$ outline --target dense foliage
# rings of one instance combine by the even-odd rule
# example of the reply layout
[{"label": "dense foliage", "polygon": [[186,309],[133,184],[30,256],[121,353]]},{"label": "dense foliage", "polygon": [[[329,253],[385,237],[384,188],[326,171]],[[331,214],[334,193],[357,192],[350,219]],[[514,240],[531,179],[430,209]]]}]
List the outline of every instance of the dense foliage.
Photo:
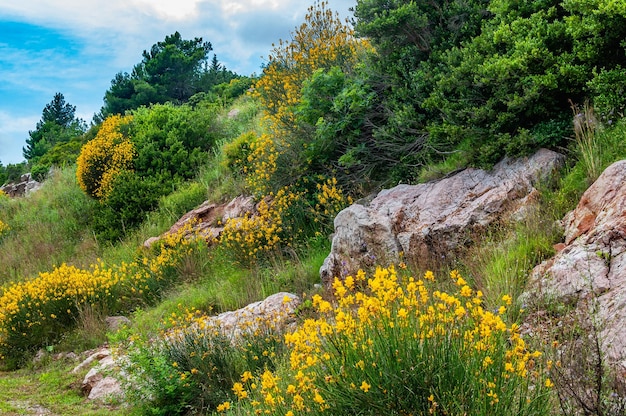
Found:
[{"label": "dense foliage", "polygon": [[152,104],[171,102],[178,104],[188,102],[193,95],[203,92],[209,92],[216,86],[237,78],[237,75],[220,64],[215,55],[209,65],[208,56],[212,48],[211,42],[203,42],[202,38],[195,38],[191,40],[184,40],[178,31],[173,34],[165,37],[164,41],[156,42],[149,51],[144,49],[142,61],[134,67],[131,73],[117,73],[111,82],[111,86],[106,92],[104,98],[104,105],[96,119],[101,120],[112,114],[123,114],[127,111]]},{"label": "dense foliage", "polygon": [[[334,282],[332,291],[312,287],[328,248],[333,218],[351,199],[400,181],[417,181],[422,167],[438,163],[440,174],[470,164],[488,166],[505,155],[523,155],[540,146],[569,147],[579,161],[552,197],[559,210],[571,209],[586,186],[614,159],[626,155],[623,141],[626,76],[626,7],[612,0],[458,0],[402,1],[358,0],[355,9],[355,31],[328,8],[328,2],[315,2],[289,40],[277,42],[259,79],[237,77],[208,55],[212,46],[198,38],[187,42],[177,32],[152,47],[130,74],[117,74],[105,96],[105,106],[90,131],[63,136],[63,120],[74,120],[74,108],[55,95],[28,143],[38,165],[71,163],[80,152],[74,181],[45,201],[65,204],[64,210],[37,205],[28,215],[16,215],[23,205],[0,194],[0,239],[2,262],[10,272],[0,275],[0,356],[3,365],[16,366],[39,348],[58,344],[88,310],[131,313],[142,320],[141,308],[166,295],[175,303],[187,290],[196,290],[207,313],[216,303],[207,290],[235,299],[226,307],[239,306],[278,288],[304,294],[298,322],[286,336],[274,331],[274,321],[237,343],[209,322],[199,313],[169,314],[171,304],[147,317],[166,317],[167,332],[128,338],[127,372],[137,380],[129,396],[151,414],[183,414],[218,411],[233,414],[514,414],[548,415],[552,381],[547,375],[542,356],[523,340],[514,321],[521,312],[509,294],[518,295],[532,262],[550,254],[555,241],[542,211],[543,240],[529,238],[526,224],[502,233],[502,239],[488,235],[482,249],[492,252],[490,263],[478,268],[487,256],[478,249],[466,263],[468,282],[455,271],[449,279],[436,280],[431,272],[412,278],[405,264],[363,272]],[[137,242],[161,233],[185,212],[207,198],[219,203],[242,193],[254,196],[256,213],[236,218],[218,218],[223,233],[205,244],[176,235],[139,252]],[[53,239],[69,235],[73,249],[91,259],[64,264]],[[37,254],[48,261],[30,269],[20,268],[21,256],[8,257],[21,246],[37,246]],[[28,168],[29,164],[0,166],[0,181]],[[304,272],[304,259],[316,245],[320,253]],[[250,90],[234,112],[224,104]],[[94,260],[104,247],[112,251],[110,263]],[[156,216],[147,214],[158,207],[165,220],[156,227]],[[47,234],[40,232],[48,221],[56,226]],[[510,231],[518,240],[504,241]]]},{"label": "dense foliage", "polygon": [[84,145],[77,161],[77,178],[82,189],[91,196],[100,200],[100,212],[95,219],[95,227],[98,234],[106,240],[116,240],[141,223],[148,212],[155,208],[160,197],[168,194],[179,184],[194,177],[207,157],[207,151],[213,147],[222,134],[217,118],[218,108],[210,103],[202,102],[193,107],[186,105],[160,104],[149,107],[142,107],[125,116],[113,115],[103,121],[95,138]]},{"label": "dense foliage", "polygon": [[566,144],[564,137],[572,134],[569,119],[570,100],[579,104],[586,98],[596,101],[604,114],[622,110],[624,104],[607,82],[615,81],[618,90],[623,87],[623,68],[626,63],[624,47],[626,11],[621,3],[601,0],[587,1],[549,1],[525,2],[472,0],[468,1],[404,2],[358,1],[355,10],[357,34],[369,37],[377,52],[370,60],[374,71],[369,83],[383,86],[384,93],[378,96],[385,114],[385,122],[373,132],[382,137],[397,137],[416,144],[419,157],[425,162],[440,159],[450,152],[464,152],[471,163],[488,166],[506,154],[513,155],[526,154],[541,146],[558,147]]}]

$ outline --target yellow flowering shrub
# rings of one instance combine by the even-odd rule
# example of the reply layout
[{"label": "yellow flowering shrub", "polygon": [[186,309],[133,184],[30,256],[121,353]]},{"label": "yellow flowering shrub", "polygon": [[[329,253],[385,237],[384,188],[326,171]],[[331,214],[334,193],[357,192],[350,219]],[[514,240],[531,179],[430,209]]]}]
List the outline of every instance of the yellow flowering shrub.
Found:
[{"label": "yellow flowering shrub", "polygon": [[77,178],[79,186],[89,195],[98,199],[105,199],[112,186],[115,177],[122,171],[132,170],[132,163],[135,152],[134,147],[129,138],[124,135],[123,128],[131,122],[132,116],[113,115],[104,120],[95,138],[84,145],[77,160]]},{"label": "yellow flowering shrub", "polygon": [[10,230],[10,226],[1,220],[0,221],[0,237],[4,234]]},{"label": "yellow flowering shrub", "polygon": [[316,183],[316,188],[314,208],[312,211],[315,217],[315,222],[332,227],[335,216],[344,208],[348,205],[352,204],[354,200],[349,196],[345,196],[343,191],[338,185],[338,180],[334,177],[325,179],[321,177],[321,182]]},{"label": "yellow flowering shrub", "polygon": [[269,253],[281,250],[286,247],[294,247],[295,243],[304,239],[309,235],[320,235],[322,231],[326,232],[331,227],[335,215],[348,204],[352,202],[351,198],[345,196],[338,186],[335,178],[326,179],[320,176],[314,186],[308,180],[305,186],[292,185],[283,187],[276,192],[270,192],[257,204],[257,213],[240,218],[231,218],[226,221],[219,242],[226,248],[232,251],[241,263],[248,264]]},{"label": "yellow flowering shrub", "polygon": [[168,236],[150,253],[139,257],[136,261],[108,267],[102,263],[93,265],[88,269],[80,269],[70,265],[63,264],[51,271],[40,273],[37,277],[21,282],[9,284],[0,289],[0,359],[6,359],[8,366],[17,366],[32,352],[45,345],[53,344],[61,337],[64,331],[74,326],[83,305],[96,304],[114,312],[134,305],[150,302],[159,297],[163,289],[169,286],[177,276],[176,267],[184,256],[189,255],[198,246],[195,240],[182,237],[189,229],[190,225],[176,233]]},{"label": "yellow flowering shrub", "polygon": [[258,204],[256,215],[248,215],[242,218],[232,218],[226,221],[219,242],[225,247],[233,251],[242,262],[249,263],[262,255],[276,250],[282,245],[289,245],[296,236],[297,230],[293,230],[289,223],[288,213],[293,206],[302,200],[303,193],[293,192],[287,186],[275,193],[271,193]]},{"label": "yellow flowering shrub", "polygon": [[547,391],[551,383],[546,379],[542,369],[541,353],[529,350],[516,324],[506,325],[504,318],[510,298],[505,298],[499,311],[494,312],[484,309],[482,293],[474,290],[455,270],[450,275],[455,291],[451,293],[436,290],[434,275],[429,272],[419,279],[399,276],[394,267],[380,268],[369,279],[363,271],[342,281],[338,279],[333,284],[335,299],[331,302],[318,295],[313,296],[313,304],[319,313],[319,318],[305,320],[294,332],[284,335],[289,352],[288,365],[273,372],[268,370],[235,389],[243,408],[255,414],[385,414],[496,415],[539,415],[548,413]]},{"label": "yellow flowering shrub", "polygon": [[271,137],[267,134],[263,134],[250,143],[250,153],[246,159],[247,163],[244,166],[243,170],[248,189],[257,195],[266,195],[272,189],[272,180],[277,168],[277,161],[279,154],[275,144]]},{"label": "yellow flowering shrub", "polygon": [[271,49],[268,65],[264,69],[261,77],[254,86],[254,96],[258,98],[268,113],[274,129],[288,128],[295,124],[294,108],[299,102],[304,81],[320,68],[329,69],[334,66],[349,71],[356,63],[358,49],[363,47],[364,41],[355,38],[353,30],[347,22],[342,22],[338,15],[327,8],[328,1],[317,2],[308,9],[304,23],[293,32],[290,41],[281,41]]}]

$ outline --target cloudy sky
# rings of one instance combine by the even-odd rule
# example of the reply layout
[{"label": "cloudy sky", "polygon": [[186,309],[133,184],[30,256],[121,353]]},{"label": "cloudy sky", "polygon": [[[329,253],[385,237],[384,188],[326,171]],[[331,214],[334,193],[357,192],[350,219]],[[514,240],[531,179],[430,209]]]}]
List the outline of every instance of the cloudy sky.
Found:
[{"label": "cloudy sky", "polygon": [[[51,101],[56,92],[63,93],[67,102],[77,107],[77,116],[89,121],[102,105],[102,98],[115,74],[121,71],[130,72],[133,66],[142,60],[141,52],[178,30],[184,39],[202,38],[212,44],[219,61],[229,69],[243,75],[259,74],[261,65],[269,53],[272,43],[289,38],[289,33],[302,23],[307,9],[314,1],[266,0],[13,0],[0,3],[0,162],[4,164],[22,162],[22,150],[29,131],[34,129],[41,117],[44,106]],[[344,17],[350,16],[349,8],[355,6],[356,0],[329,0],[329,7]]]}]

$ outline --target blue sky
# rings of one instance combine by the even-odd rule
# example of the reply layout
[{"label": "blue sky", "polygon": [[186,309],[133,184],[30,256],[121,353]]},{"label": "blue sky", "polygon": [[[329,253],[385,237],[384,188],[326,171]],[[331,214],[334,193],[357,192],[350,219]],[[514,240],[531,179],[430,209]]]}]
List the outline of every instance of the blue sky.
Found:
[{"label": "blue sky", "polygon": [[[29,130],[33,130],[41,117],[44,106],[51,101],[56,92],[63,93],[67,102],[75,106],[77,115],[89,122],[102,105],[102,98],[115,74],[121,71],[130,72],[133,66],[141,61],[141,52],[178,30],[185,39],[200,37],[212,43],[215,55],[227,68],[243,75],[258,74],[271,48],[280,39],[288,39],[291,31],[303,21],[307,9],[314,1],[261,0],[16,0],[0,3],[0,162],[4,164],[22,162],[22,150]],[[356,0],[329,0],[329,7],[344,17],[350,15],[348,9],[356,4]]]}]

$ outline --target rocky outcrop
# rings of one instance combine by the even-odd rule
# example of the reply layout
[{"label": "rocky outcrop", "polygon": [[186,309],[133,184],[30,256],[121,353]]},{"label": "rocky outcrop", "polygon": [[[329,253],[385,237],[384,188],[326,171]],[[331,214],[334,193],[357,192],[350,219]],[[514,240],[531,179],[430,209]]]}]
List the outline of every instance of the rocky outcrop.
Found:
[{"label": "rocky outcrop", "polygon": [[[211,203],[207,201],[195,209],[189,212],[182,217],[165,233],[159,237],[152,237],[144,242],[144,247],[148,248],[164,236],[178,233],[180,230],[184,230],[185,236],[199,236],[210,242],[219,236],[223,230],[223,225],[228,219],[241,217],[256,212],[256,207],[252,196],[238,196],[229,202],[222,204]],[[187,227],[190,223],[191,227]]]},{"label": "rocky outcrop", "polygon": [[[202,322],[196,322],[190,329],[194,331],[201,331],[212,333],[219,331],[235,343],[246,333],[254,333],[258,330],[270,330],[280,332],[288,330],[295,321],[297,308],[301,305],[301,299],[295,294],[281,292],[270,296],[261,301],[254,302],[238,310],[225,312],[215,316],[205,318]],[[170,342],[176,342],[178,336],[185,336],[179,331],[175,331],[167,337]]]},{"label": "rocky outcrop", "polygon": [[[72,370],[72,374],[77,374],[96,363],[87,373],[83,379],[81,389],[90,400],[97,400],[123,397],[123,392],[120,381],[119,368],[111,352],[108,348],[101,348],[92,353],[82,362]],[[110,374],[119,374],[116,378]]]},{"label": "rocky outcrop", "polygon": [[468,168],[450,177],[418,185],[399,185],[391,189],[382,191],[366,205],[354,204],[339,213],[334,222],[335,231],[330,255],[326,259],[320,271],[323,282],[328,286],[335,276],[345,276],[359,269],[389,262],[398,262],[402,256],[407,261],[428,265],[435,261],[444,261],[459,249],[470,244],[473,233],[509,214],[521,215],[531,201],[537,197],[536,184],[543,180],[547,180],[564,161],[564,157],[557,153],[543,149],[531,157],[522,159],[506,159],[498,164],[490,171]]},{"label": "rocky outcrop", "polygon": [[[202,324],[196,321],[191,329],[195,331],[206,331],[212,333],[217,330],[224,334],[234,343],[245,333],[253,333],[258,330],[284,331],[290,329],[295,322],[296,312],[301,303],[301,299],[294,294],[282,292],[270,296],[261,301],[255,302],[235,311],[224,312],[216,316],[206,318]],[[72,374],[78,374],[90,368],[83,380],[81,388],[90,400],[106,399],[124,396],[120,381],[129,380],[121,369],[119,363],[124,361],[125,357],[115,357],[108,348],[102,348],[95,351],[72,370]],[[181,331],[174,331],[165,338],[169,342],[177,342],[180,336],[184,336]]]},{"label": "rocky outcrop", "polygon": [[564,243],[559,245],[557,254],[551,259],[539,265],[532,271],[527,289],[522,299],[528,301],[538,298],[557,300],[576,307],[586,307],[592,301],[596,315],[588,319],[597,319],[604,351],[609,361],[615,365],[622,377],[626,376],[626,188],[626,160],[615,163],[607,168],[591,187],[584,193],[576,209],[566,215],[563,221],[564,231]]},{"label": "rocky outcrop", "polygon": [[0,188],[4,193],[11,197],[20,197],[28,195],[31,192],[35,191],[41,187],[41,183],[32,179],[31,174],[27,173],[22,175],[18,181],[6,184]]}]

